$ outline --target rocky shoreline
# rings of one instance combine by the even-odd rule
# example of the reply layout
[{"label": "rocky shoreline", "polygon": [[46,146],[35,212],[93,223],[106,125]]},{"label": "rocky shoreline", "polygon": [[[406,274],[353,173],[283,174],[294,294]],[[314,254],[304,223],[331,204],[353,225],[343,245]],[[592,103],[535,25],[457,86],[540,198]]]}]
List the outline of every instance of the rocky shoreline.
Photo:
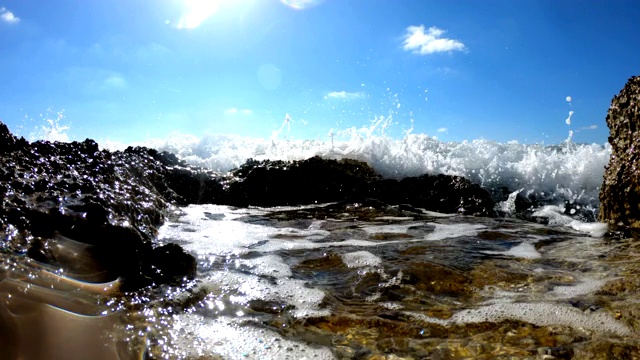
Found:
[{"label": "rocky shoreline", "polygon": [[[250,159],[238,169],[222,174],[189,165],[172,154],[142,147],[130,147],[123,151],[102,151],[94,140],[65,143],[41,141],[31,142],[16,137],[0,121],[0,230],[2,251],[11,254],[24,254],[41,263],[65,268],[65,261],[55,251],[55,237],[68,238],[91,247],[86,254],[103,273],[96,281],[121,279],[123,291],[194,278],[196,269],[196,260],[177,245],[156,243],[157,229],[164,221],[171,207],[207,203],[240,207],[255,206],[291,206],[345,201],[357,204],[398,205],[440,212],[492,217],[497,215],[493,198],[486,190],[462,177],[445,175],[425,175],[400,179],[384,179],[365,163],[351,159],[329,160],[318,157],[292,162]],[[607,119],[611,132],[612,153],[601,190],[599,219],[615,226],[639,227],[640,215],[637,198],[640,193],[639,157],[636,148],[640,147],[640,77],[633,77],[613,100]],[[522,214],[533,203],[519,195],[515,200],[516,213]]]},{"label": "rocky shoreline", "polygon": [[494,203],[487,191],[461,177],[444,175],[411,177],[400,180],[384,179],[365,163],[353,160],[327,160],[316,157],[294,162],[249,160],[239,168],[224,175],[189,165],[172,154],[142,147],[128,148],[124,151],[102,151],[94,140],[65,143],[41,141],[31,142],[14,136],[4,124],[0,123],[0,190],[3,199],[0,208],[0,230],[3,240],[0,244],[4,253],[23,254],[41,263],[64,269],[70,262],[56,251],[56,238],[69,239],[91,247],[84,254],[92,260],[93,272],[98,270],[102,275],[92,280],[99,282],[121,279],[123,291],[133,291],[147,286],[178,282],[195,276],[196,260],[175,244],[158,245],[155,240],[158,228],[164,221],[171,206],[208,203],[241,207],[254,206],[286,206],[333,202],[372,203],[418,207],[433,211],[481,216],[495,216]]},{"label": "rocky shoreline", "polygon": [[[251,160],[225,175],[189,165],[172,154],[138,146],[119,151],[101,150],[95,141],[63,143],[42,141],[30,142],[15,136],[0,122],[0,257],[6,266],[0,270],[0,331],[10,335],[0,343],[12,359],[30,349],[30,342],[15,335],[26,329],[57,335],[60,325],[98,343],[104,327],[117,327],[125,313],[123,339],[113,341],[104,358],[111,358],[119,343],[128,344],[129,358],[138,358],[145,350],[153,358],[166,358],[167,347],[161,335],[173,318],[173,311],[208,315],[214,301],[262,315],[258,329],[271,328],[283,338],[302,339],[320,346],[331,346],[336,357],[377,359],[386,354],[494,358],[508,355],[517,358],[634,358],[638,353],[638,301],[637,229],[640,219],[636,198],[640,192],[637,171],[640,110],[640,78],[634,77],[613,101],[607,120],[611,130],[612,155],[601,190],[599,219],[621,232],[593,244],[588,236],[577,237],[569,228],[560,230],[503,217],[494,201],[504,201],[509,194],[495,195],[462,177],[443,175],[385,179],[364,162],[347,159],[330,160],[317,157],[295,162]],[[234,285],[197,288],[196,268],[201,272],[223,270],[243,277],[256,272],[258,284],[313,283],[328,293],[322,306],[332,309],[331,314],[299,320],[286,314],[296,306],[285,301],[254,299],[238,306],[224,297],[243,294]],[[272,236],[249,244],[220,257],[195,258],[193,248],[178,235],[201,231],[186,220],[183,206],[194,204],[227,205],[222,212],[202,212],[195,220],[228,225],[234,221],[262,225]],[[513,300],[502,311],[553,309],[566,315],[562,327],[555,319],[539,322],[518,314],[477,322],[461,322],[459,313],[482,315],[492,291],[502,304],[507,293]],[[292,272],[267,276],[248,265],[260,257],[279,258],[289,260]],[[540,204],[514,193],[509,196],[515,217],[538,223],[528,210]],[[473,229],[467,235],[446,243],[421,241],[439,229]],[[377,244],[366,251],[354,246],[321,247],[325,242],[341,242],[348,239]],[[13,309],[30,309],[37,321],[14,316]],[[245,208],[326,204],[293,210]],[[366,267],[348,261],[380,259],[378,265]],[[613,334],[605,334],[593,318],[605,320]],[[158,315],[166,322],[149,331],[148,323]],[[421,209],[443,213],[470,215],[439,218]],[[124,308],[104,308],[117,297]],[[286,243],[277,253],[267,249],[279,242]],[[96,296],[86,300],[75,298],[82,291]],[[305,242],[310,248],[291,249],[295,242]],[[197,241],[217,241],[202,232]],[[175,229],[175,237],[160,236],[170,228]],[[36,358],[49,358],[45,345]],[[247,213],[240,217],[224,215],[236,211]],[[189,343],[191,333],[181,333]],[[319,227],[309,231],[314,220]],[[96,315],[88,324],[87,315]]]}]

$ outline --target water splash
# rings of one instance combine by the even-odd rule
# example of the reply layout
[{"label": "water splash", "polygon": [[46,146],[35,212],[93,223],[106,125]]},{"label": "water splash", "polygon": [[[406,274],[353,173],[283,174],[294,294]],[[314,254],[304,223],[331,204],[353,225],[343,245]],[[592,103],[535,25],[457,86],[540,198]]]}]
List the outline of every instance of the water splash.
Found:
[{"label": "water splash", "polygon": [[52,141],[67,142],[70,140],[67,132],[70,128],[70,124],[64,123],[62,122],[65,117],[64,114],[64,109],[58,112],[54,112],[53,108],[48,108],[44,114],[41,113],[39,116],[43,124],[36,128],[28,137],[30,141],[44,140],[54,142]]},{"label": "water splash", "polygon": [[[573,130],[571,128],[571,117],[573,116],[574,112],[573,110],[569,110],[568,116],[565,120],[565,122],[569,128],[568,137],[566,140],[567,143],[571,143],[572,138],[573,134]],[[566,100],[568,102],[570,107],[572,106],[571,101],[572,101],[572,97],[567,95]]]},{"label": "water splash", "polygon": [[[459,142],[445,142],[427,134],[414,132],[413,121],[408,129],[402,131],[400,137],[392,135],[398,125],[392,114],[372,118],[368,124],[341,129],[333,129],[323,136],[310,140],[292,139],[290,135],[291,126],[299,121],[286,114],[282,123],[269,138],[254,138],[235,135],[210,134],[201,136],[181,133],[173,133],[163,139],[151,139],[138,143],[120,143],[102,139],[97,139],[101,146],[113,150],[121,150],[130,145],[142,145],[173,153],[191,164],[208,168],[220,172],[226,172],[240,166],[249,158],[260,160],[301,160],[316,156],[331,159],[350,158],[366,162],[385,178],[400,178],[425,174],[442,174],[463,176],[479,184],[491,192],[506,194],[522,189],[520,195],[535,198],[548,204],[580,203],[595,209],[599,203],[598,195],[605,166],[608,162],[611,151],[609,144],[576,144],[571,141],[571,130],[568,139],[557,145],[521,144],[516,141],[502,143],[481,139]],[[70,126],[64,122],[64,116],[62,111],[50,116],[41,116],[44,124],[31,136],[31,140],[69,141],[67,133]],[[573,111],[569,111],[568,125]]]}]

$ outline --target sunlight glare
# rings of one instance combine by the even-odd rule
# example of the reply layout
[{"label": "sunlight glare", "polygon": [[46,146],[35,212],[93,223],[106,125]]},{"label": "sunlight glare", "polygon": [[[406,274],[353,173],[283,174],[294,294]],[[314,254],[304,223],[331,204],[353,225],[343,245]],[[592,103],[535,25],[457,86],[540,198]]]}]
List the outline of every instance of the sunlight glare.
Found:
[{"label": "sunlight glare", "polygon": [[193,29],[201,25],[205,20],[211,16],[217,11],[223,0],[184,0],[184,8],[185,10],[176,27],[179,29]]},{"label": "sunlight glare", "polygon": [[280,0],[283,4],[288,6],[294,9],[301,10],[309,8],[318,5],[324,1],[322,0]]}]

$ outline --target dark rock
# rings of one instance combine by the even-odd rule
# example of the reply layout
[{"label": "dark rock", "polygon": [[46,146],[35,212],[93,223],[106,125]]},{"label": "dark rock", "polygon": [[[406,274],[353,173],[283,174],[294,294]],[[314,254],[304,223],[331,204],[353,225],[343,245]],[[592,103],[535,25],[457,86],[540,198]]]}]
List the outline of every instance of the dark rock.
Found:
[{"label": "dark rock", "polygon": [[439,174],[441,175],[425,175],[405,178],[399,181],[390,179],[379,181],[371,184],[372,188],[372,195],[390,204],[409,204],[415,207],[424,208],[428,210],[446,213],[457,213],[480,216],[494,216],[494,203],[487,191],[463,177]]},{"label": "dark rock", "polygon": [[[50,240],[61,236],[89,246],[85,256],[91,257],[103,271],[99,282],[122,278],[124,290],[136,290],[142,287],[193,277],[195,273],[195,259],[176,245],[155,246],[154,241],[158,228],[164,220],[169,203],[200,202],[212,202],[218,195],[214,189],[223,189],[212,173],[187,166],[172,155],[145,148],[130,148],[123,152],[101,151],[95,141],[88,139],[82,142],[67,143],[40,141],[31,143],[13,136],[5,125],[0,122],[0,251],[26,254],[37,261],[55,266],[64,267],[48,245]],[[182,181],[170,181],[177,178]]]},{"label": "dark rock", "polygon": [[374,200],[388,204],[418,207],[446,213],[459,213],[482,216],[494,216],[494,203],[487,191],[459,176],[439,175],[425,175],[405,178],[401,180],[384,179],[364,162],[346,159],[340,160],[327,160],[316,156],[307,160],[290,162],[278,161],[261,161],[249,160],[242,166],[233,172],[234,178],[229,182],[228,189],[227,204],[238,206],[264,206],[297,205],[345,201],[362,203],[364,200],[370,202]]},{"label": "dark rock", "polygon": [[169,283],[179,281],[185,278],[191,280],[195,278],[197,265],[195,258],[187,253],[177,244],[170,243],[154,248],[152,252],[152,264],[158,271],[155,277],[158,283]]},{"label": "dark rock", "polygon": [[237,206],[246,206],[251,205],[262,206],[295,205],[321,203],[340,201],[347,199],[367,197],[368,183],[380,177],[365,163],[359,161],[347,159],[339,160],[325,160],[317,156],[306,160],[289,162],[268,160],[259,162],[251,159],[234,172],[235,180],[229,186],[229,204]]},{"label": "dark rock", "polygon": [[600,201],[599,217],[600,221],[607,221],[611,224],[619,224],[636,228],[640,227],[640,77],[636,76],[629,79],[625,86],[618,95],[614,97],[606,118],[610,133],[608,140],[611,145],[612,151],[609,163],[606,167],[603,184],[601,188],[599,197]]},{"label": "dark rock", "polygon": [[300,205],[334,202],[343,207],[363,209],[361,213],[374,213],[395,204],[419,217],[422,208],[441,212],[488,216],[493,215],[493,202],[486,191],[462,177],[444,175],[412,177],[400,180],[384,179],[365,163],[351,159],[329,160],[318,157],[292,162],[250,160],[224,178],[211,171],[189,165],[172,154],[143,147],[130,147],[123,151],[112,152],[100,149],[94,140],[67,143],[40,141],[31,143],[13,136],[5,125],[0,122],[0,250],[10,252],[25,253],[35,260],[55,266],[63,266],[48,247],[48,239],[62,237],[90,246],[86,253],[105,271],[102,280],[124,279],[124,289],[133,290],[154,284],[168,283],[195,277],[196,261],[177,245],[169,244],[158,247],[154,242],[158,227],[164,222],[169,204],[179,205],[213,203],[240,206],[265,206]]},{"label": "dark rock", "polygon": [[26,141],[22,138],[18,139],[10,132],[8,128],[4,123],[0,122],[0,154],[8,153],[26,144]]},{"label": "dark rock", "polygon": [[180,205],[214,203],[225,203],[226,195],[219,178],[218,174],[212,171],[188,165],[187,163],[179,159],[173,154],[143,147],[130,147],[125,150],[125,153],[134,154],[152,159],[161,166],[159,168],[153,169],[151,173],[155,175],[150,179],[154,187],[160,190],[163,195],[168,199],[175,202]]}]

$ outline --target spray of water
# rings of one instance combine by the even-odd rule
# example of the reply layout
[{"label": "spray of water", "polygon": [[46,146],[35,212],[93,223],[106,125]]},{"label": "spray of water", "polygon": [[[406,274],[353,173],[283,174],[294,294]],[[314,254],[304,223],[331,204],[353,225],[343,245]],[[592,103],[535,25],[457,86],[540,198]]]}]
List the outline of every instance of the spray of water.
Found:
[{"label": "spray of water", "polygon": [[[252,138],[235,135],[212,134],[197,136],[175,132],[163,139],[149,139],[143,142],[125,144],[102,139],[97,139],[101,146],[113,150],[121,150],[130,145],[142,145],[173,153],[191,164],[208,168],[220,172],[226,172],[240,166],[249,158],[260,160],[300,160],[316,156],[332,159],[350,158],[366,162],[385,178],[400,178],[425,174],[443,174],[464,176],[493,192],[518,191],[522,195],[561,204],[565,201],[586,204],[595,208],[598,203],[598,194],[605,166],[612,150],[608,144],[576,144],[572,142],[571,118],[574,113],[571,109],[565,122],[569,128],[569,136],[562,144],[547,146],[540,144],[527,145],[513,141],[502,143],[481,139],[459,142],[444,142],[429,134],[414,133],[413,119],[409,128],[403,131],[400,138],[391,135],[394,126],[398,126],[394,119],[395,112],[391,111],[388,116],[375,116],[364,126],[330,130],[325,136],[310,140],[292,139],[289,135],[292,127],[297,124],[288,113],[278,129],[274,130],[269,138]],[[55,141],[67,141],[69,125],[63,123],[64,115],[60,112],[52,116],[42,116],[43,124],[31,138]],[[567,101],[571,107],[571,97],[566,97]]]},{"label": "spray of water", "polygon": [[[565,122],[569,128],[568,134],[568,138],[566,140],[567,144],[571,143],[573,132],[571,128],[571,117],[573,116],[574,112],[573,110],[570,110],[566,119]],[[568,103],[570,108],[572,107],[571,100],[572,102],[572,97],[567,95],[566,100]]]},{"label": "spray of water", "polygon": [[67,132],[70,128],[70,124],[63,122],[64,117],[64,110],[56,112],[51,108],[48,108],[44,114],[40,114],[39,116],[43,124],[36,128],[28,137],[30,141],[43,140],[50,141],[69,142],[69,137]]}]

